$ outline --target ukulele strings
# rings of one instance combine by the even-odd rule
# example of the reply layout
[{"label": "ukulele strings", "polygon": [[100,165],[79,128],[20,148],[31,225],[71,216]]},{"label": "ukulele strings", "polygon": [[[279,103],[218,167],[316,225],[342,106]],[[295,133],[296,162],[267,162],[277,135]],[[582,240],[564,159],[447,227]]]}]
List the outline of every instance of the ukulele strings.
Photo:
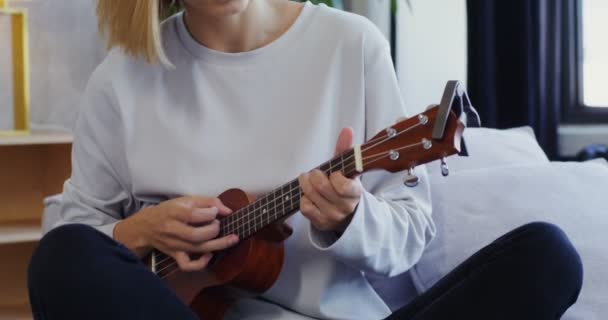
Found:
[{"label": "ukulele strings", "polygon": [[[228,224],[224,225],[224,230],[237,224],[240,220],[245,219],[251,220],[252,215],[254,219],[256,215],[256,210],[254,210],[247,212],[239,217],[234,221],[230,221]],[[364,157],[365,165],[369,165],[387,156],[388,152],[382,152]],[[415,147],[423,144],[425,142],[419,142],[408,145],[398,148],[392,150],[394,151],[398,151]],[[356,170],[352,170],[353,163],[352,163],[345,167],[345,175],[349,175],[356,172]],[[301,189],[299,185],[292,188],[286,192],[281,194],[286,193],[290,195],[296,190]],[[265,209],[270,210],[276,209],[280,205],[285,206],[284,202],[278,202],[275,206],[270,208]],[[326,174],[329,172],[325,172]],[[331,169],[328,170],[331,171]],[[270,201],[275,202],[276,201]]]},{"label": "ukulele strings", "polygon": [[[392,136],[388,135],[381,141],[375,142],[374,144],[373,140],[375,139],[373,139],[368,142],[364,144],[366,145],[372,143],[373,143],[371,146],[366,146],[366,148],[361,152],[364,152],[372,148],[376,147],[376,146],[396,137],[413,129],[424,124],[421,122],[416,123],[416,124],[406,128],[401,131],[397,132]],[[377,137],[380,138],[384,138],[382,137]]]},{"label": "ukulele strings", "polygon": [[[366,165],[369,165],[385,157],[386,155],[381,152],[374,155],[371,155],[365,158],[368,159],[374,157],[376,157],[376,159],[370,160],[367,163],[366,161]],[[399,148],[393,149],[393,151],[397,151],[413,147],[420,145],[423,145],[424,142],[419,142],[417,143],[416,143],[405,146]]]},{"label": "ukulele strings", "polygon": [[[372,144],[371,146],[367,146],[361,151],[362,153],[397,136],[409,131],[423,124],[419,121],[418,123],[402,130],[391,136],[380,136],[365,143],[365,145]],[[363,162],[369,161],[365,163],[368,165],[381,159],[387,156],[390,153],[386,151],[361,158]],[[234,225],[238,221],[244,218],[249,218],[255,211],[245,213],[235,220],[226,225],[226,228]],[[176,261],[174,259],[171,263],[155,272],[158,274],[176,265]],[[412,144],[393,150],[396,151],[411,148],[422,144],[422,142]],[[351,168],[351,170],[345,170],[345,175],[349,175],[357,171],[352,169],[353,163],[351,163],[344,169]],[[171,257],[167,255],[167,257],[154,264],[157,266],[171,259]],[[161,275],[161,280],[167,277],[178,269],[174,269],[174,270],[162,276]],[[300,189],[299,184],[296,188],[292,188],[287,192],[290,194],[294,191]],[[342,160],[344,161],[349,161],[356,155],[353,154]],[[278,203],[273,207],[270,210],[276,209],[280,205],[284,205],[284,203]],[[283,187],[277,187],[268,194],[270,194]],[[331,171],[331,167],[327,170]],[[381,141],[374,141],[379,140]]]},{"label": "ukulele strings", "polygon": [[[159,274],[166,270],[176,266],[177,262],[173,259],[170,263],[163,267],[159,270],[155,271],[156,274]],[[172,259],[173,258],[167,255],[166,256],[166,257],[155,263],[156,268],[157,267],[159,266],[163,263],[167,261]],[[177,268],[172,270],[168,273],[159,277],[162,279],[164,279],[178,270]],[[278,208],[280,205],[284,205],[282,203],[278,203],[273,207],[268,209],[271,210]],[[290,193],[300,188],[299,187],[299,186],[295,188],[290,189],[292,190],[288,193]],[[352,170],[355,168],[351,168],[351,170],[349,170],[349,173],[353,173],[357,170]],[[350,167],[354,167],[351,163],[347,168]]]},{"label": "ukulele strings", "polygon": [[[402,134],[420,125],[420,122],[416,124],[401,131],[390,137],[388,135],[385,137],[378,137],[367,142],[366,144],[374,143],[373,145],[366,147],[362,152],[366,151],[380,144],[393,138],[398,135]],[[375,159],[371,160],[367,163],[368,165],[374,162],[379,160],[388,155],[388,152],[384,152],[362,158],[364,159],[361,160],[366,161],[371,158],[376,157]],[[249,217],[253,211],[240,217],[226,226],[230,226],[234,224],[242,218]],[[157,274],[176,264],[174,260],[172,263],[158,271]],[[161,259],[158,263],[154,264],[157,266],[172,258],[168,256],[167,258]],[[418,143],[410,145],[396,149],[400,150],[419,145],[422,143]],[[353,155],[351,155],[342,161],[348,161],[354,156],[354,152]],[[272,209],[276,209],[280,205],[285,205],[280,203],[275,205]],[[289,191],[290,195],[294,190],[299,189],[299,187],[293,188]],[[275,191],[280,188],[275,188],[271,193]],[[353,165],[351,164],[345,168],[351,167]],[[355,172],[350,172],[345,175],[348,175]],[[383,140],[377,142],[373,140]],[[166,274],[163,278],[169,275],[170,274]]]},{"label": "ukulele strings", "polygon": [[[176,265],[176,263],[174,259],[171,263],[163,267],[156,271],[157,275],[158,274]],[[155,263],[155,267],[159,268],[158,267],[165,262],[172,259],[173,258],[165,254],[162,254],[166,256],[165,257]],[[352,163],[346,167],[345,174],[348,175],[355,172],[354,163]],[[275,210],[280,206],[284,206],[284,203],[277,203],[277,204],[270,208],[266,208],[269,210]],[[298,190],[300,186],[293,188],[287,193],[291,194],[294,191]],[[164,278],[173,272],[170,273],[160,277]],[[250,216],[250,213],[254,213],[252,212],[245,214],[245,216]],[[239,219],[243,218],[245,217],[239,217]]]},{"label": "ukulele strings", "polygon": [[[250,213],[254,213],[252,211],[240,217],[236,220],[232,221],[228,224],[225,225],[225,228],[235,225],[237,221],[241,220],[243,218],[250,217]],[[165,256],[167,257],[163,258],[155,263],[156,268],[157,267],[159,266],[163,263],[170,259],[173,259],[169,256]],[[277,203],[272,207],[267,208],[267,210],[275,210],[280,206],[284,206],[284,203],[280,202],[282,203]],[[351,168],[349,170],[345,170],[346,174],[347,175],[354,172],[351,167],[355,164],[351,164],[344,168],[346,169]],[[293,188],[287,193],[291,194],[294,191],[298,189],[299,187],[297,188]],[[160,272],[164,270],[163,268],[156,272]],[[271,192],[269,194],[273,192],[271,190]],[[234,213],[236,214],[238,211]],[[279,188],[275,189],[276,190]]]},{"label": "ukulele strings", "polygon": [[[165,254],[162,254],[166,256],[155,263],[155,267],[158,268],[160,265],[169,260],[173,258]],[[351,168],[347,170],[345,170],[345,171],[347,175],[355,172],[354,168],[352,168],[354,164],[352,164],[348,166],[344,169]],[[160,273],[175,264],[173,263],[168,265],[167,265],[156,271],[157,274]],[[275,210],[280,206],[284,206],[284,203],[275,203],[277,204],[272,207],[266,209],[269,210]],[[251,213],[253,213],[253,211],[234,221],[235,222],[241,219],[242,218],[249,217]],[[291,194],[294,191],[300,188],[299,187],[299,186],[295,188],[293,188],[287,193]],[[226,224],[227,227],[232,224]]]},{"label": "ukulele strings", "polygon": [[[255,210],[246,213],[246,207],[236,212],[235,211],[235,216],[239,215],[237,219],[231,221],[224,225],[225,228],[233,227],[233,226],[238,224],[242,219],[246,218],[250,218],[252,213],[255,213]],[[270,195],[276,193],[277,190],[284,188],[284,185],[274,189],[265,195]],[[281,194],[290,194],[294,191],[300,188],[299,184],[298,186],[292,188],[286,192]],[[275,206],[271,208],[267,208],[268,210],[272,210],[283,204],[283,202],[278,202]],[[353,154],[342,161],[350,161],[354,156]],[[324,171],[325,174],[329,174],[333,167],[330,167],[328,170]],[[345,169],[353,166],[356,164],[352,163],[345,167]],[[274,197],[275,199],[268,202],[269,203],[277,202],[276,201],[278,197]],[[344,173],[346,176],[355,172],[346,172],[346,169]],[[241,214],[242,211],[245,211],[245,213]]]},{"label": "ukulele strings", "polygon": [[[171,275],[172,274],[179,270],[179,268],[174,268],[164,275],[160,276],[161,279],[165,279]],[[171,263],[168,266],[157,272],[156,273],[156,274],[160,274],[160,272],[161,272],[172,267],[174,267],[176,266],[176,262],[175,261]]]},{"label": "ukulele strings", "polygon": [[[365,143],[364,144],[364,148],[360,151],[362,153],[371,149],[383,143],[409,131],[414,129],[419,126],[424,124],[421,122],[417,123],[398,132],[397,132],[392,136],[387,135],[377,137]],[[240,214],[238,212],[234,212],[240,216],[237,219],[229,222],[225,225],[225,229],[236,224],[243,218],[248,218],[252,212],[248,212],[244,214]],[[356,156],[354,152],[346,158],[342,160],[342,162],[349,161]],[[283,188],[283,185],[274,189],[266,194],[273,194],[277,190]],[[363,160],[382,154],[382,151],[381,153],[363,158]],[[292,189],[287,193],[291,194],[294,189]],[[374,162],[380,159],[382,158],[371,161],[370,163]],[[402,148],[396,149],[398,150],[404,149]],[[389,152],[383,152],[387,154]],[[329,170],[332,170],[331,166]]]},{"label": "ukulele strings", "polygon": [[[389,140],[394,138],[415,128],[424,124],[421,122],[417,123],[398,132],[397,132],[392,136],[387,135],[374,138],[364,144],[364,149],[360,152],[362,153],[371,149]],[[244,214],[239,214],[240,210],[234,213],[239,216],[237,219],[228,222],[228,224],[224,225],[224,229],[235,226],[241,219],[246,218],[250,218],[251,214],[255,212],[255,210]],[[368,158],[377,156],[383,154],[387,155],[390,152],[382,152],[377,154],[362,158],[363,162]],[[346,158],[342,160],[342,162],[349,161],[355,156],[354,152]],[[281,186],[274,189],[266,194],[271,194],[284,187]],[[382,156],[366,164],[370,164],[380,159],[385,156]],[[411,145],[394,150],[399,150],[410,147],[415,145]],[[294,191],[293,187],[292,189],[287,192],[290,194]],[[353,172],[346,174],[347,176]],[[353,164],[349,164],[348,167]],[[246,207],[242,209],[245,210]],[[329,172],[325,172],[326,174]],[[381,141],[374,141],[379,140]]]},{"label": "ukulele strings", "polygon": [[[376,158],[371,160],[366,164],[370,164],[386,156],[386,155],[377,154],[375,155],[369,156],[363,159],[366,161],[371,158],[376,157]],[[156,272],[158,274],[177,265],[177,263],[174,259],[172,262],[167,265]],[[417,146],[421,145],[423,143],[416,143],[406,146],[405,146],[395,150],[400,150]],[[161,279],[164,279],[179,269],[175,268],[167,274],[160,276]],[[172,258],[168,256],[155,264],[157,266]],[[291,192],[298,189],[299,187],[295,188],[292,188]],[[274,208],[280,206],[277,204]],[[348,167],[352,167],[352,164],[348,166]],[[349,173],[355,173],[353,171]]]},{"label": "ukulele strings", "polygon": [[[366,144],[379,142],[377,143],[379,144],[384,142],[390,139],[389,137],[385,137],[379,136],[367,142]],[[246,215],[239,215],[241,216],[237,219],[229,222],[226,226],[227,227],[237,223],[241,218],[243,218],[249,214],[244,214]],[[266,195],[269,195],[274,193],[278,190],[282,188],[284,186],[280,186],[276,188],[267,193]],[[343,159],[342,162],[349,161],[355,156],[353,151],[353,153],[346,158]],[[378,144],[375,144],[373,146],[367,147],[363,150],[361,151],[364,152]],[[239,211],[235,212],[235,214],[239,214],[240,209]],[[385,139],[382,141],[374,141],[377,140],[382,140],[380,139]],[[404,131],[408,130],[412,127],[405,129]],[[332,169],[330,166],[330,170]],[[291,193],[292,189],[289,193]],[[347,166],[348,167],[351,165]],[[329,172],[324,172],[327,173]]]}]

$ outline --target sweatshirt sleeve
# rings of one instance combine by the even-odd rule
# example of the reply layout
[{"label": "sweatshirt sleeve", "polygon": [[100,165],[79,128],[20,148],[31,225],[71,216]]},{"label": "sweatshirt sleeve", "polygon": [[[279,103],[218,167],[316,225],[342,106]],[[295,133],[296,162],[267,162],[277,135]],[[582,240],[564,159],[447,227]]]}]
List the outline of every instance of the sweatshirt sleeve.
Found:
[{"label": "sweatshirt sleeve", "polygon": [[125,159],[121,117],[117,110],[109,79],[105,79],[100,66],[92,75],[84,94],[79,114],[74,130],[74,140],[72,150],[72,173],[70,178],[65,182],[58,221],[52,225],[51,229],[65,224],[76,223],[88,224],[112,238],[114,227],[118,221],[125,217],[124,213],[133,203],[126,181],[129,181],[126,158]]},{"label": "sweatshirt sleeve", "polygon": [[[384,171],[373,171],[362,174],[361,180],[365,190],[347,228],[339,238],[333,233],[319,231],[311,225],[309,234],[312,244],[319,250],[328,252],[344,263],[365,272],[389,276],[393,276],[406,271],[417,263],[430,240],[434,237],[435,227],[431,217],[430,192],[426,170],[423,165],[415,170],[420,179],[420,184],[414,188],[404,187],[403,180],[406,172],[392,174]],[[395,123],[397,119],[407,115],[404,108],[393,66],[388,43],[383,37],[381,43],[371,50],[369,59],[365,64],[366,141],[382,130]]]}]

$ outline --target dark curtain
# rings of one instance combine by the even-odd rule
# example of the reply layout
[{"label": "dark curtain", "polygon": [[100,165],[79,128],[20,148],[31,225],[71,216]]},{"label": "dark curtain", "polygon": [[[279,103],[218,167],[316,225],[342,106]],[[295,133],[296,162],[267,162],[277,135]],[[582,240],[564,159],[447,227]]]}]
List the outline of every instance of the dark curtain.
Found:
[{"label": "dark curtain", "polygon": [[480,113],[482,125],[486,127],[503,128],[526,125],[532,126],[541,145],[550,158],[556,159],[558,151],[557,130],[561,110],[563,81],[562,76],[563,59],[562,54],[567,44],[562,41],[571,26],[568,14],[572,6],[572,0],[467,0],[468,20],[468,84],[471,101]]}]

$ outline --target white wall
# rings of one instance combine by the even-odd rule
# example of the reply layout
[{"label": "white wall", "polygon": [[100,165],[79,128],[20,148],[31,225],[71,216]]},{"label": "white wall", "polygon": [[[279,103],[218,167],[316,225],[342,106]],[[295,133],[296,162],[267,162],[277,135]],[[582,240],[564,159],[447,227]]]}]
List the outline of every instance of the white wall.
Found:
[{"label": "white wall", "polygon": [[405,103],[411,113],[417,113],[422,111],[430,104],[439,103],[445,84],[447,80],[461,80],[466,86],[467,50],[466,0],[410,0],[411,8],[406,4],[404,0],[400,0],[397,18],[397,73]]},{"label": "white wall", "polygon": [[[71,129],[76,116],[81,95],[91,73],[105,55],[103,43],[98,36],[94,6],[95,0],[37,0],[33,1],[9,1],[10,6],[26,8],[28,12],[30,79],[30,121],[33,129]],[[12,105],[7,107],[8,101],[12,101],[5,74],[5,61],[11,60],[4,54],[0,54],[1,61],[0,92],[0,130],[12,128]],[[0,32],[0,52],[9,52],[10,40],[5,42],[6,32]],[[1,23],[0,28],[6,30],[5,23]]]},{"label": "white wall", "polygon": [[[467,47],[466,0],[406,0],[399,0],[397,16],[397,58],[397,73],[405,103],[411,113],[416,113],[424,110],[428,104],[439,103],[444,86],[447,80],[461,80],[466,86]],[[390,0],[344,0],[345,9],[365,16],[372,20],[388,38],[390,30]]]},{"label": "white wall", "polygon": [[390,33],[390,6],[391,0],[347,0],[343,1],[345,10],[365,16],[377,25],[376,26],[384,33],[388,40]]},{"label": "white wall", "polygon": [[0,15],[0,130],[13,130],[13,92],[12,77],[13,73],[12,62],[12,52],[9,50],[3,50],[11,45],[12,38],[10,17],[6,15]]}]

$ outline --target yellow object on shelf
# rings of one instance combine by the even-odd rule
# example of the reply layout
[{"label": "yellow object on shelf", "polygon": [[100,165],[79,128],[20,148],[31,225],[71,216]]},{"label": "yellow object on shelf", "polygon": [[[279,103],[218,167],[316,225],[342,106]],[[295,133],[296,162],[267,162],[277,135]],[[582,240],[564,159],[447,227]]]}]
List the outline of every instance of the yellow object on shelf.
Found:
[{"label": "yellow object on shelf", "polygon": [[27,12],[23,9],[7,8],[5,0],[0,0],[0,15],[7,15],[11,16],[12,32],[13,86],[13,102],[14,130],[4,131],[0,131],[0,135],[28,134],[29,130],[29,74],[28,45]]}]

